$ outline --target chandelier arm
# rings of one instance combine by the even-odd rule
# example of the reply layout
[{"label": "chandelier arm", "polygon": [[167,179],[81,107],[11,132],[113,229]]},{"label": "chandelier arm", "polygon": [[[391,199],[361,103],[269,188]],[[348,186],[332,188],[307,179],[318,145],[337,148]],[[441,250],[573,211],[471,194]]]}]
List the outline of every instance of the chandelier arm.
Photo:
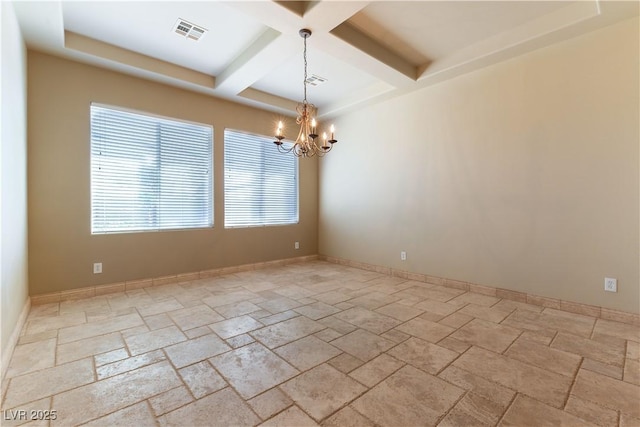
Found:
[{"label": "chandelier arm", "polygon": [[305,123],[303,123],[300,128],[298,135],[295,141],[295,145],[297,146],[304,143],[304,139],[303,139],[305,136],[304,131],[305,133],[304,124]]},{"label": "chandelier arm", "polygon": [[278,148],[279,152],[286,154],[290,153],[292,151],[293,147],[293,145],[291,148],[287,149],[282,147],[282,145],[278,145]]},{"label": "chandelier arm", "polygon": [[295,144],[293,148],[293,153],[298,157],[303,157],[304,155],[304,153],[301,146],[299,144]]}]

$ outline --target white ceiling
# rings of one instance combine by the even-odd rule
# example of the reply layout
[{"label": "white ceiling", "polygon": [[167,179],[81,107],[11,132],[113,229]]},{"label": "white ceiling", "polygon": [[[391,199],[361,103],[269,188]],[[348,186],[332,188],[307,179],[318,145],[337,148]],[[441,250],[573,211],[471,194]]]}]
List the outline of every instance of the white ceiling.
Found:
[{"label": "white ceiling", "polygon": [[512,1],[489,2],[485,1],[467,2],[408,2],[380,2],[374,3],[352,17],[349,22],[367,35],[390,49],[397,50],[398,54],[408,61],[418,66],[428,61],[442,58],[450,53],[470,45],[479,40],[510,30],[538,17],[568,6],[574,2],[560,1]]},{"label": "white ceiling", "polygon": [[[301,1],[277,2],[265,1],[139,1],[135,2],[119,1],[15,1],[16,10],[25,39],[29,48],[287,114],[292,114],[303,93],[302,39],[298,34],[299,28],[310,28],[314,33],[308,40],[309,73],[326,78],[326,83],[308,89],[308,100],[318,106],[320,116],[332,116],[356,107],[364,102],[373,102],[418,89],[636,15],[639,9],[637,1],[580,0],[576,1]],[[172,30],[179,17],[207,29],[207,34],[198,42],[177,35]]]},{"label": "white ceiling", "polygon": [[[62,3],[62,18],[65,31],[69,31],[145,55],[189,68],[204,73],[216,75],[222,72],[238,54],[257,39],[267,29],[262,23],[220,2],[159,2],[152,5],[148,2],[88,2],[73,1]],[[171,31],[179,17],[209,30],[201,41],[195,42],[179,36]]]}]

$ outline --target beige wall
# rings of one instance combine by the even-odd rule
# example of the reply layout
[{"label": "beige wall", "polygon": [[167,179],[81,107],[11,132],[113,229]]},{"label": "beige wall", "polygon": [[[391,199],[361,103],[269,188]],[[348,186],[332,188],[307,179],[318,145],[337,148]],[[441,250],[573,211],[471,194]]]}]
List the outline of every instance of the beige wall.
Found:
[{"label": "beige wall", "polygon": [[[317,254],[317,160],[300,160],[300,221],[299,225],[224,230],[223,214],[223,132],[226,127],[268,135],[279,117],[274,114],[179,89],[30,51],[28,58],[28,95],[29,237],[29,281],[31,295],[87,286],[203,270],[308,255]],[[89,107],[92,102],[124,107],[187,120],[210,124],[214,127],[214,229],[103,235],[90,235]],[[93,262],[103,262],[103,274],[92,274]],[[300,241],[300,250],[294,250],[294,241]]]},{"label": "beige wall", "polygon": [[[464,76],[345,115],[336,122],[341,143],[320,165],[320,253],[327,255],[416,272],[633,312],[639,312],[639,23],[635,18]],[[604,276],[618,277],[618,294],[603,292]],[[400,250],[408,251],[408,261],[400,261]]]},{"label": "beige wall", "polygon": [[26,79],[26,50],[11,3],[1,2],[1,71],[0,178],[1,191],[0,200],[0,272],[1,348],[3,367],[8,360],[12,346],[11,338],[28,298],[27,253],[27,168]]}]

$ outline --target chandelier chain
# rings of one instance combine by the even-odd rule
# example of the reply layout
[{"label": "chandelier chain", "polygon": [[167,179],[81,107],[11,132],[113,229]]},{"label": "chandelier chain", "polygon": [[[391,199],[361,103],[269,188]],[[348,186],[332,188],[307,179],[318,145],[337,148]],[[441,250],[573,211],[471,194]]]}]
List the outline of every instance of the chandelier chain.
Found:
[{"label": "chandelier chain", "polygon": [[304,61],[304,79],[303,83],[304,89],[304,104],[307,104],[307,37],[304,37],[304,51],[303,55]]}]

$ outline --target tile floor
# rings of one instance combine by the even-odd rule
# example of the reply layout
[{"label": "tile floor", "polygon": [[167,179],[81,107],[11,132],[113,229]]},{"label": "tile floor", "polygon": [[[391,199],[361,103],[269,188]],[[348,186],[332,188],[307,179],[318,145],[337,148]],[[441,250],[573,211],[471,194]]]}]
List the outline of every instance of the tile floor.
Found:
[{"label": "tile floor", "polygon": [[[406,426],[563,425],[640,426],[640,327],[378,274],[325,262],[317,261],[204,279],[33,307],[3,382],[2,425],[181,426],[316,426]],[[54,413],[55,420],[38,420]]]}]

